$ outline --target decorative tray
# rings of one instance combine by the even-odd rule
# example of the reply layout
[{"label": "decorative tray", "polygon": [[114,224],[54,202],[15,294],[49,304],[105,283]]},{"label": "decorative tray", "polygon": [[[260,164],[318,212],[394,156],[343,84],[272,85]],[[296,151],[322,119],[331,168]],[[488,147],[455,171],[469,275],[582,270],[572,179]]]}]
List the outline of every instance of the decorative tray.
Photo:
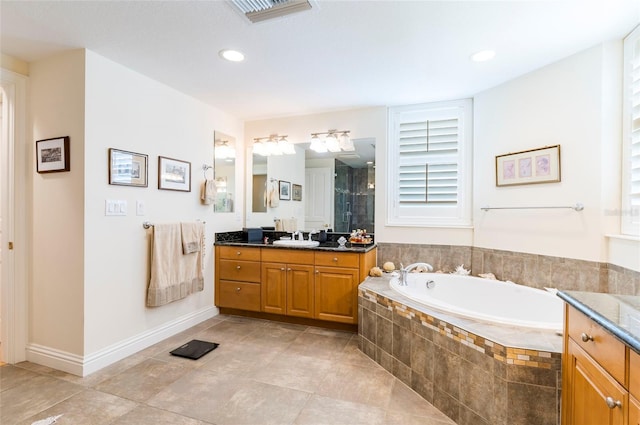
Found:
[{"label": "decorative tray", "polygon": [[357,240],[353,239],[349,239],[349,241],[351,244],[360,245],[366,245],[374,243],[372,242],[374,241],[370,238],[366,238],[368,239]]}]

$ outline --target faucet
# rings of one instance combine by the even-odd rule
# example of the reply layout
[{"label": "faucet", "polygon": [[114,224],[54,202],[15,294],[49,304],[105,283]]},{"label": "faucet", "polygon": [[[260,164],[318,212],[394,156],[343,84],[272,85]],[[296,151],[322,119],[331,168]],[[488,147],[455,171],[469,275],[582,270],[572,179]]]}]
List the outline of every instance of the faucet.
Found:
[{"label": "faucet", "polygon": [[315,229],[311,230],[308,234],[308,240],[311,241],[312,239],[312,234],[317,234],[318,232]]},{"label": "faucet", "polygon": [[400,286],[408,286],[407,276],[408,278],[408,273],[415,269],[419,267],[425,268],[429,272],[433,271],[433,267],[430,264],[422,262],[416,262],[418,263],[413,263],[405,267],[401,264],[401,279],[399,283]]},{"label": "faucet", "polygon": [[304,240],[304,236],[303,231],[299,230],[296,232],[298,236],[298,240],[302,241]]}]

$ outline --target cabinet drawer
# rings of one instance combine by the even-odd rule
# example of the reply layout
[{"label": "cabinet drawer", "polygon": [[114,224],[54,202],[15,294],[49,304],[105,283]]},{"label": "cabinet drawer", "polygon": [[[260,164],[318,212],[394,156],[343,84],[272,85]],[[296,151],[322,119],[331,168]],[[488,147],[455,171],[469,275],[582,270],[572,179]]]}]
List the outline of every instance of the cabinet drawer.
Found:
[{"label": "cabinet drawer", "polygon": [[630,349],[630,358],[629,373],[630,381],[629,388],[630,392],[636,399],[640,400],[640,355],[634,351]]},{"label": "cabinet drawer", "polygon": [[568,311],[568,332],[571,339],[584,350],[600,365],[620,383],[625,385],[625,345],[611,334],[599,325],[574,308],[567,305]]},{"label": "cabinet drawer", "polygon": [[227,280],[261,283],[261,263],[257,262],[226,260],[221,259],[219,262],[219,270],[217,270],[220,279]]},{"label": "cabinet drawer", "polygon": [[264,248],[262,254],[262,262],[273,262],[293,264],[302,264],[313,265],[314,261],[314,252],[306,250],[294,250],[280,249]]},{"label": "cabinet drawer", "polygon": [[228,259],[248,261],[260,261],[261,257],[260,248],[243,247],[227,246],[219,246],[218,254],[220,259]]},{"label": "cabinet drawer", "polygon": [[322,252],[315,252],[315,264],[319,266],[341,267],[358,268],[359,266],[359,254],[355,253]]},{"label": "cabinet drawer", "polygon": [[219,298],[217,301],[218,307],[223,307],[240,309],[244,310],[259,311],[261,310],[261,285],[254,283],[248,283],[219,280]]}]

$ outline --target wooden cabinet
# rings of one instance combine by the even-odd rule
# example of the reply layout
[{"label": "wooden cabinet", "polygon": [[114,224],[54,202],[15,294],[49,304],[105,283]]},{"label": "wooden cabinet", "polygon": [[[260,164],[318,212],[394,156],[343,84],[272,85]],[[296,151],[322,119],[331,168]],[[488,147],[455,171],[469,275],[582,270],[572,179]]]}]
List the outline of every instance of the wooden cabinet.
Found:
[{"label": "wooden cabinet", "polygon": [[376,263],[376,248],[365,253],[350,252],[320,251],[309,249],[291,249],[225,246],[216,246],[216,269],[215,302],[218,307],[335,322],[351,325],[357,324],[357,287],[366,277],[369,271]]},{"label": "wooden cabinet", "polygon": [[263,253],[262,272],[262,312],[310,318],[314,317],[313,300],[314,277],[313,268],[313,251],[281,250],[269,250],[265,249]]},{"label": "wooden cabinet", "polygon": [[565,335],[562,380],[562,416],[564,425],[640,425],[632,419],[637,413],[638,404],[633,405],[629,393],[629,348],[598,324],[571,306],[566,305],[565,320]]},{"label": "wooden cabinet", "polygon": [[254,311],[261,311],[261,298],[260,289],[261,275],[260,248],[217,246],[216,251],[216,257],[215,262],[216,268],[215,302],[218,307],[223,307]]},{"label": "wooden cabinet", "polygon": [[640,354],[630,350],[629,363],[629,390],[630,394],[629,411],[629,425],[640,425]]},{"label": "wooden cabinet", "polygon": [[634,397],[630,396],[628,425],[640,425],[640,401]]},{"label": "wooden cabinet", "polygon": [[357,287],[359,283],[358,274],[358,270],[354,268],[345,268],[316,266],[315,304],[316,312],[316,318],[322,320],[327,320],[346,323],[357,323]]}]

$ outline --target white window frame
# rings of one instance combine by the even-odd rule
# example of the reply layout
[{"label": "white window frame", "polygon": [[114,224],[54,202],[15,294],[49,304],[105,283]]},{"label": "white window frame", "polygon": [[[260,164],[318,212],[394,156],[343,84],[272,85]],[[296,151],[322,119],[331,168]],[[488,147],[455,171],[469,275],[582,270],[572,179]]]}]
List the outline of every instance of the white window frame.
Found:
[{"label": "white window frame", "polygon": [[636,155],[634,160],[633,155],[634,144],[633,133],[633,108],[636,104],[636,116],[640,115],[640,76],[636,75],[635,100],[633,83],[634,63],[636,68],[635,73],[640,73],[640,25],[624,39],[624,46],[623,113],[622,171],[621,235],[640,237],[640,205],[633,205],[632,196],[632,168],[640,166],[640,160],[637,152],[640,148],[640,134],[635,135],[636,141],[635,145]]},{"label": "white window frame", "polygon": [[[473,103],[471,98],[459,100],[393,107],[389,108],[388,121],[387,160],[387,190],[388,188],[386,226],[421,227],[470,227],[472,223],[472,155]],[[445,206],[436,204],[402,205],[399,200],[400,189],[399,184],[399,129],[404,117],[413,116],[420,114],[427,119],[440,119],[444,116],[456,117],[459,121],[459,138],[458,153],[455,159],[458,164],[458,198],[455,206]]]}]

